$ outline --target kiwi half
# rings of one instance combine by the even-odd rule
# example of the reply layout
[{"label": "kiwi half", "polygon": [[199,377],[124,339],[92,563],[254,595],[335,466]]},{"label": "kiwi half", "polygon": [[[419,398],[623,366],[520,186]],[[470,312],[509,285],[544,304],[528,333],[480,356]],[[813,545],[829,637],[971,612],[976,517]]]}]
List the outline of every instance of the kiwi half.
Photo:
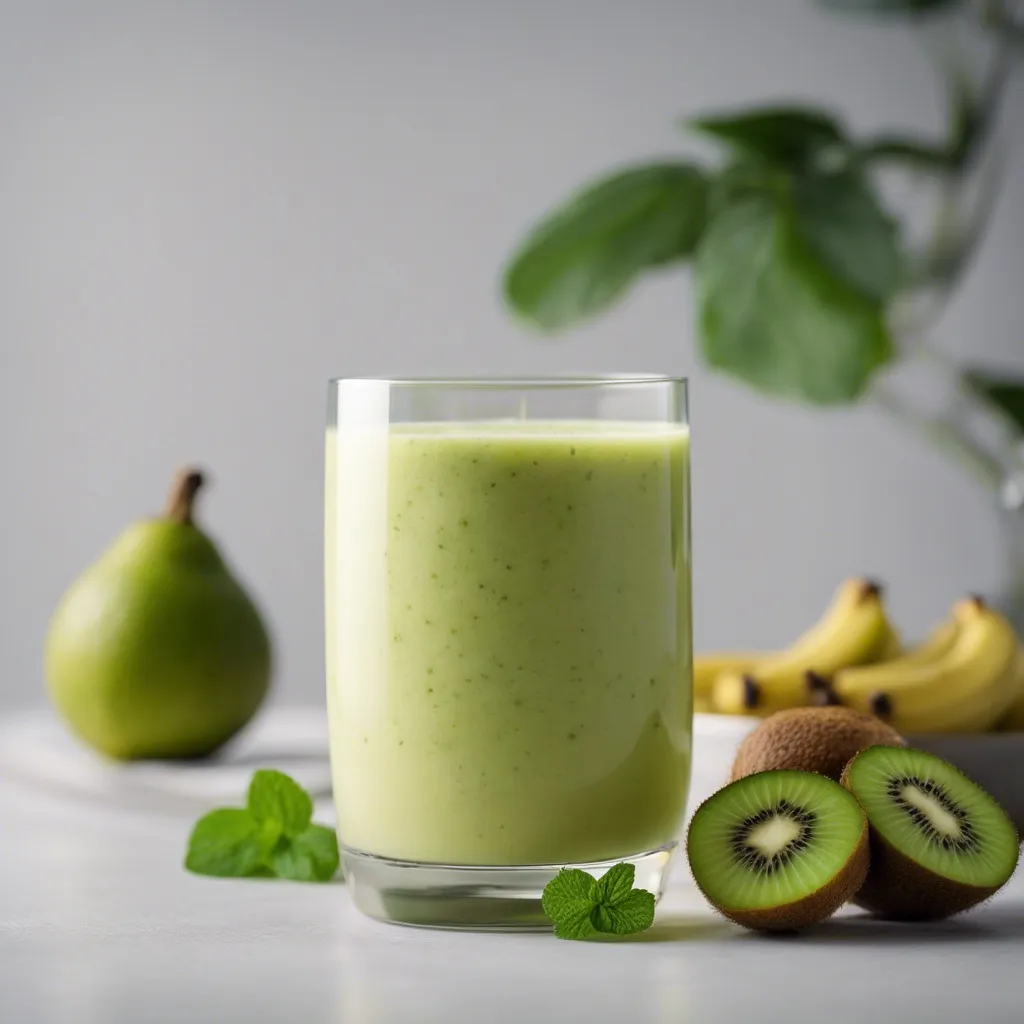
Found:
[{"label": "kiwi half", "polygon": [[730,919],[749,928],[768,931],[791,931],[815,924],[830,916],[859,890],[868,869],[868,824],[855,798],[834,781],[809,771],[773,770],[750,775],[728,785],[704,802],[696,811],[688,830],[687,849],[694,880],[709,902]]},{"label": "kiwi half", "polygon": [[867,879],[854,902],[886,918],[909,920],[939,919],[967,909],[993,895],[1013,874],[1019,857],[1019,841],[1012,822],[991,796],[956,768],[936,756],[916,749],[873,746],[855,756],[844,771],[842,781],[863,807],[870,825],[871,862]]}]

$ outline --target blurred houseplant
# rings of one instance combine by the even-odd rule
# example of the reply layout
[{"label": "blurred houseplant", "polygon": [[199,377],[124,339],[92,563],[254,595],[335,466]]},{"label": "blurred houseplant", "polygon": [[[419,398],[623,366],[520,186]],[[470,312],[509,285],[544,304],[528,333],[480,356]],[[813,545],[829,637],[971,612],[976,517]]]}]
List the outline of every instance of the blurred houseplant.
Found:
[{"label": "blurred houseplant", "polygon": [[1010,546],[1004,606],[1024,628],[1024,381],[959,363],[928,342],[928,329],[969,268],[995,205],[1002,166],[997,120],[1015,63],[1024,63],[1024,11],[1008,0],[819,0],[819,5],[843,12],[912,21],[936,62],[947,95],[948,131],[942,140],[901,134],[856,139],[832,111],[814,106],[761,107],[689,119],[687,127],[715,143],[723,156],[717,165],[667,160],[631,166],[588,185],[543,219],[526,237],[504,271],[507,304],[523,319],[548,333],[571,327],[613,305],[642,274],[688,262],[695,276],[698,349],[705,363],[766,394],[822,406],[872,400],[962,461],[996,496]]}]

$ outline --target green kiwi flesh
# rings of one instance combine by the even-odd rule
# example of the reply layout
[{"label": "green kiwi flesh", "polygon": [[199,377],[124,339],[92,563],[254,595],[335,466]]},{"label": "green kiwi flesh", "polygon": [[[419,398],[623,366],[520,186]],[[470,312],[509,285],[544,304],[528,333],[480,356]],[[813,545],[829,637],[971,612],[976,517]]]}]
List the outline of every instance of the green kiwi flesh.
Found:
[{"label": "green kiwi flesh", "polygon": [[830,916],[859,890],[868,869],[868,825],[858,802],[836,782],[815,773],[792,770],[771,770],[750,775],[731,783],[704,802],[695,813],[688,829],[687,850],[693,878],[707,900],[728,918],[748,928],[767,931],[791,931],[815,924]]},{"label": "green kiwi flesh", "polygon": [[967,909],[990,897],[1012,877],[1019,857],[1019,840],[1013,824],[993,798],[959,770],[934,755],[916,749],[873,746],[857,754],[845,768],[841,781],[862,805],[870,825],[871,865],[864,885],[854,902],[881,916],[901,920],[939,919]]}]

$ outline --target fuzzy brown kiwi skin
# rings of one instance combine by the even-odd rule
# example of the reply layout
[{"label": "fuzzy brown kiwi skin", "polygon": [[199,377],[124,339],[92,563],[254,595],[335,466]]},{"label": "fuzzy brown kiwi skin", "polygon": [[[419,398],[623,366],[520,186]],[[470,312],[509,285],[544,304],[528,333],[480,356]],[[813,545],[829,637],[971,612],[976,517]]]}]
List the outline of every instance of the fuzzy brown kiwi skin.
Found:
[{"label": "fuzzy brown kiwi skin", "polygon": [[869,833],[867,821],[864,817],[862,832],[854,851],[840,871],[828,882],[817,891],[795,902],[771,908],[755,909],[736,909],[717,904],[701,889],[708,902],[727,918],[740,925],[753,930],[768,932],[793,932],[821,922],[832,916],[843,904],[850,901],[861,888],[869,868]]},{"label": "fuzzy brown kiwi skin", "polygon": [[846,708],[822,707],[818,708],[798,708],[779,711],[763,720],[742,742],[734,760],[730,781],[765,770],[786,769],[813,771],[838,781],[846,765],[861,749],[875,745],[906,746],[906,740],[888,725],[874,717]]},{"label": "fuzzy brown kiwi skin", "polygon": [[[967,910],[989,899],[1000,887],[975,886],[945,878],[919,865],[902,853],[869,824],[870,862],[864,884],[850,902],[880,917],[896,921],[918,921],[939,920]],[[839,782],[856,797],[848,777],[853,758],[844,771]]]}]

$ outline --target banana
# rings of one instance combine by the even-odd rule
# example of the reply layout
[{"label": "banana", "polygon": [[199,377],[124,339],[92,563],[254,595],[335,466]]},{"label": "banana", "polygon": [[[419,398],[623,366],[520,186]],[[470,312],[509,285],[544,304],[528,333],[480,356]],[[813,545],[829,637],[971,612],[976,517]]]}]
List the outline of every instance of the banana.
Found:
[{"label": "banana", "polygon": [[850,668],[843,674],[849,679],[856,680],[859,675],[867,675],[870,671],[883,665],[891,669],[909,668],[929,664],[946,655],[952,647],[960,630],[960,624],[956,617],[952,615],[936,626],[925,640],[897,657],[889,659],[882,659],[877,663],[871,665]]},{"label": "banana", "polygon": [[695,698],[703,698],[710,700],[716,678],[726,672],[748,673],[752,671],[756,665],[771,657],[773,652],[738,651],[740,652],[716,652],[695,656],[693,666],[693,681]]},{"label": "banana", "polygon": [[828,688],[824,679],[845,667],[873,660],[892,642],[893,632],[885,614],[878,585],[860,578],[846,581],[839,589],[831,605],[820,620],[789,648],[757,664],[752,672],[732,671],[721,673],[714,683],[713,700],[716,710],[725,713],[765,716],[782,709],[813,704],[820,693],[827,696]]},{"label": "banana", "polygon": [[711,714],[715,713],[715,709],[709,697],[695,694],[693,702],[693,710],[694,714]]},{"label": "banana", "polygon": [[1001,731],[1024,731],[1024,648],[1019,647],[1013,668],[1014,684],[1016,689],[1013,700],[1005,714],[999,721],[996,727]]},{"label": "banana", "polygon": [[941,627],[911,655],[890,662],[838,671],[832,679],[832,688],[842,704],[886,718],[894,727],[903,732],[966,732],[987,730],[1004,714],[1012,702],[1018,686],[1013,672],[1018,643],[1010,623],[976,597],[958,602],[953,610],[953,625]]},{"label": "banana", "polygon": [[929,716],[914,722],[909,731],[920,733],[980,733],[993,729],[1006,714],[1018,692],[1018,679],[1015,652],[1006,671],[997,676],[991,687],[985,694],[969,693],[947,704],[937,706]]},{"label": "banana", "polygon": [[1016,671],[1012,662],[1010,669],[1000,677],[986,699],[967,698],[958,703],[953,703],[942,708],[929,720],[915,726],[913,731],[920,733],[980,733],[992,730],[1005,715],[1017,692]]},{"label": "banana", "polygon": [[880,661],[892,660],[902,656],[904,652],[901,639],[895,629],[890,625],[887,637],[877,655],[877,659]]}]

